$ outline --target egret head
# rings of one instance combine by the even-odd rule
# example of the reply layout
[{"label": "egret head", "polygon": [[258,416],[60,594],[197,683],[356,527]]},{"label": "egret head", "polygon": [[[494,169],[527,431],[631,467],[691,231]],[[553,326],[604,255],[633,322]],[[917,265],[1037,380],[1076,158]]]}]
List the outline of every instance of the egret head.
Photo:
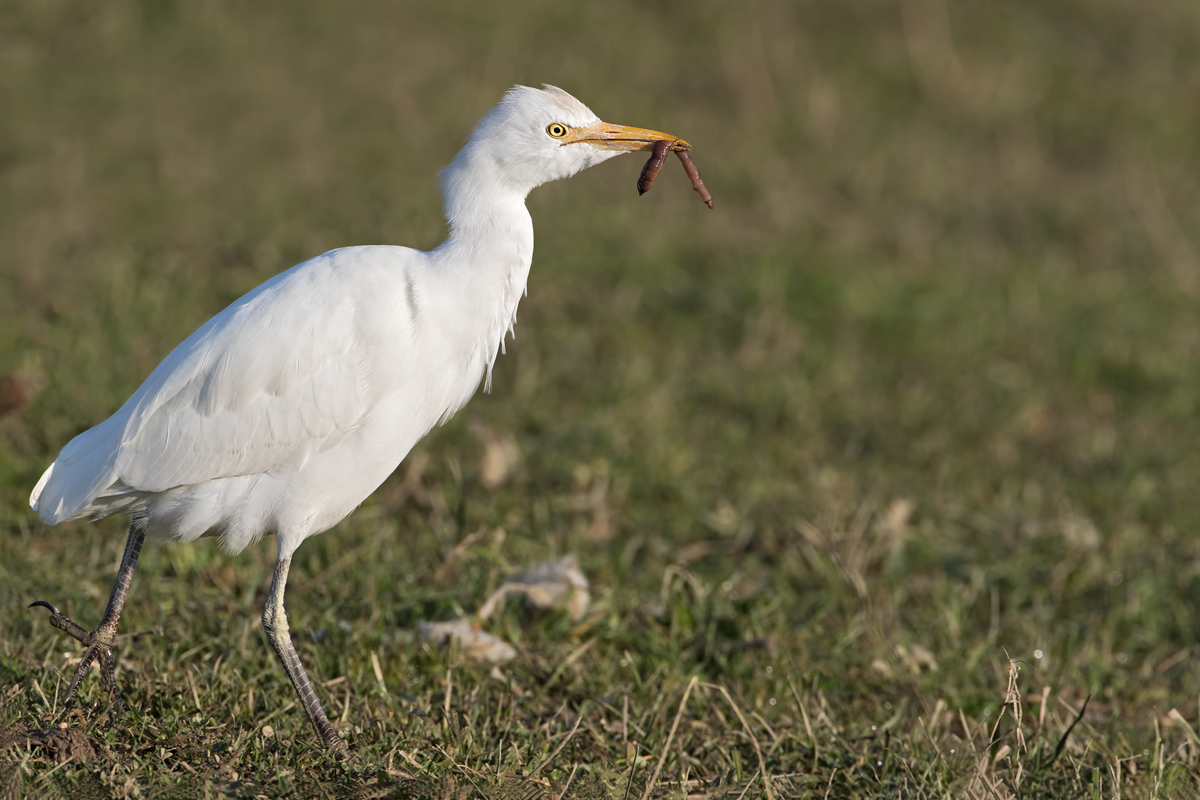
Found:
[{"label": "egret head", "polygon": [[542,90],[518,85],[507,92],[500,104],[482,118],[456,162],[464,158],[478,168],[486,169],[506,185],[524,194],[543,183],[568,177],[624,152],[651,150],[657,141],[669,141],[673,150],[686,150],[690,146],[681,139],[662,132],[605,123],[581,102],[558,87],[547,85]]}]

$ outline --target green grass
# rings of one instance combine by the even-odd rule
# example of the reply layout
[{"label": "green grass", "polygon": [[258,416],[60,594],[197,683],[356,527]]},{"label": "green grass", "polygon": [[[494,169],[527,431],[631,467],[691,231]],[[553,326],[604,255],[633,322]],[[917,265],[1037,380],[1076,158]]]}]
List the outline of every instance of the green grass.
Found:
[{"label": "green grass", "polygon": [[[1200,793],[1200,535],[1200,313],[1200,104],[1200,6],[1188,0],[984,4],[928,0],[721,4],[396,4],[76,3],[16,0],[0,12],[0,369],[29,395],[0,425],[0,796],[515,796],[635,796],[660,766],[656,797],[764,795],[759,754],[776,797],[1193,797]],[[124,541],[122,520],[45,528],[27,508],[28,490],[68,439],[112,413],[177,342],[238,295],[302,259],[348,243],[437,244],[443,233],[435,174],[509,84],[559,83],[608,120],[666,130],[689,139],[718,209],[709,213],[674,167],[641,199],[633,189],[641,159],[622,159],[531,195],[538,246],[515,340],[497,366],[494,388],[421,443],[395,477],[334,531],[304,543],[292,568],[287,601],[298,648],[334,721],[362,761],[341,768],[323,754],[258,626],[275,552],[271,541],[229,558],[211,542],[147,546],[123,618],[118,678],[133,712],[114,720],[95,675],[66,722],[93,755],[60,763],[65,733],[49,740],[75,647],[25,605],[46,598],[87,626],[99,622]],[[573,551],[593,584],[594,608],[583,623],[510,605],[489,629],[515,642],[521,656],[494,672],[415,639],[416,622],[470,613],[511,572]],[[503,486],[484,488],[476,423],[516,440],[522,459]],[[1014,658],[1020,705],[1005,702]]]}]

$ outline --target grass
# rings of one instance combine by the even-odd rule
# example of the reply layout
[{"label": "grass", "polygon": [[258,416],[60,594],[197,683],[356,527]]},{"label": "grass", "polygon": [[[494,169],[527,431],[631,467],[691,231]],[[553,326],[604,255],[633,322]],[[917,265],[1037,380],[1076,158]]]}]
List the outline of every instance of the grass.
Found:
[{"label": "grass", "polygon": [[[0,795],[87,796],[599,796],[652,796],[897,797],[1193,797],[1200,793],[1198,631],[1200,420],[1200,255],[1199,8],[1186,0],[979,4],[928,0],[721,4],[390,4],[103,3],[17,0],[0,11],[0,369],[11,408],[0,430]],[[667,130],[689,139],[718,209],[707,211],[673,168],[640,200],[631,158],[537,190],[528,201],[539,237],[529,292],[492,389],[431,435],[356,515],[298,550],[288,591],[293,636],[331,716],[362,761],[342,768],[322,753],[257,624],[275,555],[269,541],[229,558],[211,542],[148,546],[123,617],[118,677],[133,712],[115,719],[94,675],[62,734],[53,725],[75,648],[25,605],[46,598],[86,625],[99,621],[124,541],[121,520],[45,528],[26,507],[27,492],[64,443],[115,410],[175,343],[237,296],[291,264],[338,245],[385,242],[430,247],[443,235],[434,174],[509,84],[562,84],[609,120]],[[469,613],[513,571],[575,552],[594,589],[584,622],[509,605],[488,628],[518,646],[518,659],[494,671],[416,640],[417,621]],[[485,432],[515,441],[521,458],[499,486],[487,486]]]}]

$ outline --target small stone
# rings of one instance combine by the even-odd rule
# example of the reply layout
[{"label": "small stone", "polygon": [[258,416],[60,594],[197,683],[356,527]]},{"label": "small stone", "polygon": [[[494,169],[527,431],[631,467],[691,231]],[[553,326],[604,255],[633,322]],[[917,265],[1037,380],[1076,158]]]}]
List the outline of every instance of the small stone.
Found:
[{"label": "small stone", "polygon": [[275,732],[272,726],[268,725],[264,725],[261,732],[264,739],[269,739],[273,737]]}]

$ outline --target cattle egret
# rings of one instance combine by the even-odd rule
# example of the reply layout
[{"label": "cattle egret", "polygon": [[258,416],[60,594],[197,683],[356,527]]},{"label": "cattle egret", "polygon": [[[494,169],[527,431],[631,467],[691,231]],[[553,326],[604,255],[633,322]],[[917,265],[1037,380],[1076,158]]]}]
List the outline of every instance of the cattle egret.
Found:
[{"label": "cattle egret", "polygon": [[37,483],[29,502],[47,524],[126,513],[131,517],[128,541],[101,625],[89,633],[45,601],[33,603],[51,610],[50,622],[87,646],[63,700],[69,710],[92,662],[97,660],[114,706],[123,708],[111,653],[119,618],[145,536],[186,541],[218,535],[225,550],[235,554],[269,533],[278,536],[278,558],[262,618],[265,632],[323,743],[340,759],[350,751],[331,725],[292,644],[283,600],[291,557],[304,539],[328,530],[349,514],[394,471],[417,441],[463,406],[490,374],[525,289],[533,251],[533,227],[524,199],[539,184],[566,178],[624,152],[649,150],[663,140],[676,152],[690,145],[666,133],[605,123],[563,89],[516,86],[484,117],[440,179],[450,236],[429,253],[397,246],[360,246],[332,250],[277,275],[226,308],[178,346],[114,415],[70,441]]}]

